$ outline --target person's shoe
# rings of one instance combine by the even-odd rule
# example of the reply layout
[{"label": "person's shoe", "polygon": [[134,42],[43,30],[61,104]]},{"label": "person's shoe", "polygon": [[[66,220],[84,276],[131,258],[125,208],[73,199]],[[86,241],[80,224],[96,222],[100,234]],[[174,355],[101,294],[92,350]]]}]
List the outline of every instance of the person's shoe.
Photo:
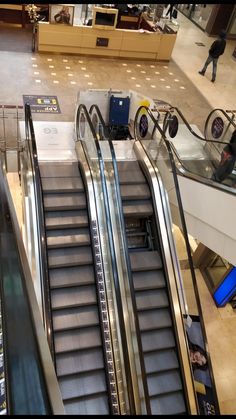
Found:
[{"label": "person's shoe", "polygon": [[202,71],[198,71],[198,72],[200,75],[204,76],[205,73]]},{"label": "person's shoe", "polygon": [[211,79],[211,82],[214,83],[215,81],[215,79]]}]

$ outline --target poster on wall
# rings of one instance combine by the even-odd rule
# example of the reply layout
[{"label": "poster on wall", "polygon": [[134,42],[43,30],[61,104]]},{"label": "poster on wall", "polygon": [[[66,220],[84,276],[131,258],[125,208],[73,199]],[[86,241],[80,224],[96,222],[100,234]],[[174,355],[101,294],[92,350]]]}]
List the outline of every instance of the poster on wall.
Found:
[{"label": "poster on wall", "polygon": [[186,329],[189,347],[191,365],[192,367],[195,387],[200,415],[218,415],[220,414],[218,402],[214,385],[211,375],[209,363],[209,358],[207,353],[205,347],[199,316],[194,315],[190,315],[185,318]]},{"label": "poster on wall", "polygon": [[23,100],[24,106],[27,102],[30,105],[32,114],[33,113],[61,113],[57,97],[57,96],[34,95],[23,95]]}]

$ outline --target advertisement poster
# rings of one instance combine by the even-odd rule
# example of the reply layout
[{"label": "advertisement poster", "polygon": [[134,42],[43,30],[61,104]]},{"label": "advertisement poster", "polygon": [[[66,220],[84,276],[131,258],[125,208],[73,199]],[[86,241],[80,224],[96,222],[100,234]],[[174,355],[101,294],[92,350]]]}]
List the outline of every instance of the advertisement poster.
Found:
[{"label": "advertisement poster", "polygon": [[208,356],[205,350],[204,340],[202,334],[201,326],[199,316],[191,315],[186,318],[186,328],[189,346],[191,364],[192,366],[194,379],[195,389],[196,390],[199,409],[201,415],[220,415],[218,402],[211,376],[210,371],[208,360]]},{"label": "advertisement poster", "polygon": [[27,102],[31,107],[32,114],[33,113],[61,113],[61,112],[58,101],[57,96],[53,96],[35,95],[23,95],[23,98],[24,106]]}]

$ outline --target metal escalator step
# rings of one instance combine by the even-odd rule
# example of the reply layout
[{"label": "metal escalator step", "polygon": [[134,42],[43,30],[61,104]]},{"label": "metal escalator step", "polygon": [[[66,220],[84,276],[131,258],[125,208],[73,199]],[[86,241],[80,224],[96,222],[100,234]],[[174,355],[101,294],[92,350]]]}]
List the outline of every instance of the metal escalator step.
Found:
[{"label": "metal escalator step", "polygon": [[150,396],[154,396],[166,393],[176,392],[177,391],[182,390],[182,385],[179,370],[168,370],[170,371],[165,371],[160,373],[156,373],[149,376],[147,376],[148,390]]},{"label": "metal escalator step", "polygon": [[[167,307],[169,306],[169,303],[166,291],[163,289],[158,289],[156,290],[139,291],[135,293],[136,298],[136,302],[138,311],[143,310],[147,310],[155,308],[157,309]],[[157,317],[159,312],[156,313]]]},{"label": "metal escalator step", "polygon": [[141,333],[143,331],[151,330],[159,328],[164,328],[172,326],[172,322],[170,314],[169,309],[159,309],[158,311],[154,309],[155,310],[149,310],[141,312],[139,312],[138,316]]},{"label": "metal escalator step", "polygon": [[148,217],[152,215],[153,213],[153,208],[150,200],[146,202],[144,201],[131,201],[133,202],[127,201],[129,202],[124,202],[123,206],[123,210],[124,216],[129,217]]},{"label": "metal escalator step", "polygon": [[122,185],[120,188],[121,193],[122,201],[133,200],[147,200],[151,197],[149,188],[147,184],[141,184],[136,185]]},{"label": "metal escalator step", "polygon": [[47,232],[47,244],[48,248],[73,247],[74,246],[85,246],[90,244],[90,237],[89,230],[87,229],[63,229],[61,230],[51,230]]},{"label": "metal escalator step", "polygon": [[134,252],[130,252],[131,267],[132,271],[136,272],[137,271],[148,271],[162,268],[162,264],[159,252],[157,251],[142,251],[138,252],[136,251]]},{"label": "metal escalator step", "polygon": [[80,176],[80,172],[78,168],[78,163],[76,162],[63,162],[65,163],[57,162],[40,162],[40,166],[39,164],[40,170],[41,178],[48,177],[53,177],[51,178],[59,177],[63,178],[68,177],[78,177]]},{"label": "metal escalator step", "polygon": [[88,226],[88,218],[87,211],[83,210],[79,210],[75,211],[59,211],[53,212],[49,211],[45,212],[45,220],[46,228],[47,230],[56,229],[57,229],[59,225],[60,228],[69,228],[84,227]]},{"label": "metal escalator step", "polygon": [[55,268],[49,270],[50,284],[50,289],[57,288],[66,287],[80,285],[95,284],[94,271],[93,266],[89,265],[85,265],[81,266],[62,268]]},{"label": "metal escalator step", "polygon": [[146,353],[144,357],[145,366],[146,372],[147,374],[151,373],[158,372],[165,370],[178,368],[179,366],[176,351],[172,349],[168,349],[168,350]]},{"label": "metal escalator step", "polygon": [[55,289],[51,290],[51,304],[53,310],[57,309],[61,309],[71,307],[90,305],[96,304],[97,300],[96,291],[94,285],[88,285],[86,286],[73,287],[67,288]]},{"label": "metal escalator step", "polygon": [[143,332],[141,336],[143,351],[146,352],[157,350],[161,350],[175,347],[175,342],[172,330],[170,329],[159,329],[155,331],[153,331]]},{"label": "metal escalator step", "polygon": [[89,396],[89,397],[85,399],[64,401],[64,405],[66,414],[71,415],[109,415],[109,407],[107,394],[99,394],[101,395],[97,395]]},{"label": "metal escalator step", "polygon": [[94,348],[102,346],[100,331],[99,327],[90,327],[76,330],[65,331],[61,332],[57,332],[54,334],[55,350],[56,354],[68,352],[72,351],[76,351]]},{"label": "metal escalator step", "polygon": [[60,310],[55,310],[52,312],[53,326],[53,331],[67,330],[75,328],[79,328],[98,325],[99,323],[98,309],[97,306],[84,306],[82,307],[68,308]]},{"label": "metal escalator step", "polygon": [[74,266],[92,264],[93,260],[91,249],[89,246],[83,247],[84,246],[80,247],[65,248],[55,249],[48,249],[48,258],[49,268],[57,268],[61,267]]},{"label": "metal escalator step", "polygon": [[152,289],[163,288],[166,286],[165,279],[163,271],[160,268],[159,270],[140,272],[134,272],[133,275],[133,280],[135,291]]},{"label": "metal escalator step", "polygon": [[184,398],[182,392],[178,392],[176,393],[163,395],[161,396],[152,397],[150,400],[151,408],[152,415],[167,415],[182,414],[186,413],[186,408]]},{"label": "metal escalator step", "polygon": [[103,352],[101,348],[94,348],[88,349],[83,351],[66,353],[61,354],[57,354],[56,359],[57,376],[71,375],[83,372],[88,371],[104,368],[104,361]]},{"label": "metal escalator step", "polygon": [[105,370],[98,370],[100,371],[91,372],[78,375],[79,376],[63,377],[59,378],[59,384],[62,395],[63,400],[82,397],[105,392],[107,389],[105,374]]},{"label": "metal escalator step", "polygon": [[44,207],[45,211],[67,210],[84,209],[86,208],[86,201],[85,194],[83,193],[64,193],[62,194],[55,193],[51,194],[44,194],[43,201],[44,199]]},{"label": "metal escalator step", "polygon": [[81,177],[68,177],[64,178],[60,177],[48,177],[46,178],[42,178],[42,188],[44,192],[49,193],[53,193],[74,192],[80,192],[84,191],[84,188],[83,183]]},{"label": "metal escalator step", "polygon": [[145,177],[144,176],[137,161],[118,161],[117,164],[118,171],[120,184],[137,184],[146,183]]}]

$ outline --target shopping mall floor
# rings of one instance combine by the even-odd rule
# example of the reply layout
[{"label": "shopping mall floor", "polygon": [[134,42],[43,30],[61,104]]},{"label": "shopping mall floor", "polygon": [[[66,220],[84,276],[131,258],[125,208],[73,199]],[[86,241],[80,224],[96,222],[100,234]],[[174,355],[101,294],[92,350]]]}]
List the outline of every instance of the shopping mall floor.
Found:
[{"label": "shopping mall floor", "polygon": [[[111,89],[132,89],[140,92],[150,97],[166,101],[179,108],[187,119],[190,124],[196,124],[202,132],[205,120],[212,108],[235,109],[236,85],[236,74],[235,69],[236,63],[232,57],[235,41],[229,39],[224,55],[219,59],[217,72],[216,83],[211,83],[211,67],[207,71],[204,78],[197,73],[202,67],[214,38],[209,37],[186,18],[179,11],[178,20],[180,27],[170,63],[160,63],[126,59],[118,60],[110,58],[98,58],[83,56],[62,55],[31,53],[31,34],[15,28],[0,26],[0,50],[1,68],[0,72],[1,84],[0,104],[22,105],[22,95],[35,94],[54,95],[58,97],[61,113],[57,115],[34,115],[34,119],[41,120],[73,121],[77,94],[81,90],[90,88]],[[236,414],[236,399],[235,395],[236,381],[236,314],[229,304],[224,308],[217,308],[214,303],[200,272],[196,270],[198,284],[206,330],[221,414]],[[188,284],[189,269],[184,271],[184,281],[187,291],[187,299],[191,302],[192,289]],[[182,237],[178,235],[178,242],[181,248]],[[11,182],[14,191],[14,175]],[[20,193],[15,187],[15,196]],[[20,209],[19,199],[17,205]],[[184,253],[183,259],[187,258]]]}]

